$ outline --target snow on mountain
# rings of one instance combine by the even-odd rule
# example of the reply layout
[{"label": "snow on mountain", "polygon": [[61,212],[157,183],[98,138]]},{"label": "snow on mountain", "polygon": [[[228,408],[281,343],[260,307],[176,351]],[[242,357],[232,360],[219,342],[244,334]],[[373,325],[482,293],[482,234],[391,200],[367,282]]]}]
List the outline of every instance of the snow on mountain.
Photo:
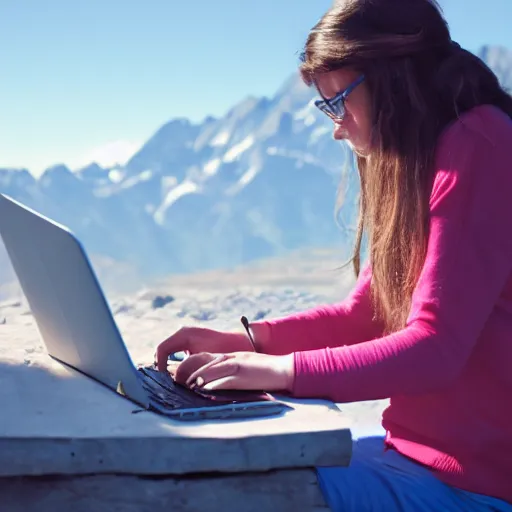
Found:
[{"label": "snow on mountain", "polygon": [[253,145],[255,141],[253,135],[250,135],[244,139],[240,142],[231,147],[224,155],[223,160],[226,163],[233,162],[238,159],[239,156]]},{"label": "snow on mountain", "polygon": [[[162,274],[237,265],[257,258],[280,255],[301,247],[336,246],[346,249],[352,242],[359,187],[356,173],[351,172],[351,156],[347,147],[332,139],[330,121],[313,106],[314,91],[307,88],[295,74],[287,79],[272,98],[249,97],[234,106],[221,118],[208,117],[201,123],[194,124],[185,119],[174,119],[162,126],[124,166],[106,169],[94,163],[74,173],[61,164],[50,168],[37,180],[26,170],[0,169],[0,190],[67,225],[76,232],[90,252],[127,263],[143,275],[157,276]],[[497,73],[503,85],[512,87],[512,52],[500,47],[483,47],[479,54]],[[338,218],[339,228],[334,221],[335,200],[341,175],[346,193],[346,200]],[[0,284],[6,276],[0,272]]]}]

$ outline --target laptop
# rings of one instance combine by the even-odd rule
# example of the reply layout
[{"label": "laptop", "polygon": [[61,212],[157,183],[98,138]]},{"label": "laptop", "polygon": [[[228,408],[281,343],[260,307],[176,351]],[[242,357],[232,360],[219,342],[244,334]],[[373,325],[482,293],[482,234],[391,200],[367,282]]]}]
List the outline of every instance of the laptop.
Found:
[{"label": "laptop", "polygon": [[191,390],[175,382],[169,373],[158,371],[155,366],[135,366],[130,356],[83,246],[70,230],[7,196],[0,193],[0,233],[15,272],[35,320],[40,335],[48,353],[52,358],[100,383],[139,406],[138,411],[147,410],[178,420],[231,419],[268,416],[282,413],[291,407],[265,392]]}]

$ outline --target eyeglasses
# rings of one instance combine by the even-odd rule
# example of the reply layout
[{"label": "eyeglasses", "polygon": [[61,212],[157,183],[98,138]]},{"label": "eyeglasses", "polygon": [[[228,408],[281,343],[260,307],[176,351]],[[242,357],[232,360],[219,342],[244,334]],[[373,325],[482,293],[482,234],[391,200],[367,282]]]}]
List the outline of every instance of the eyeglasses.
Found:
[{"label": "eyeglasses", "polygon": [[348,96],[358,85],[364,81],[365,77],[362,75],[357,79],[344,90],[338,93],[331,99],[324,98],[321,100],[317,100],[314,102],[315,106],[335,121],[342,121],[345,115],[346,110],[345,107],[345,102]]}]

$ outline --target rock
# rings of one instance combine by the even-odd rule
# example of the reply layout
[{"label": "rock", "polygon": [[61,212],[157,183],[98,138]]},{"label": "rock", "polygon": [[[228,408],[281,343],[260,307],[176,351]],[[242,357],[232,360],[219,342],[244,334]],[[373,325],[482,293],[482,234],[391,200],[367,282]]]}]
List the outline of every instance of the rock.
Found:
[{"label": "rock", "polygon": [[200,321],[207,321],[216,319],[217,316],[214,311],[210,311],[202,310],[204,311],[199,311],[190,315],[193,319]]},{"label": "rock", "polygon": [[174,302],[175,298],[169,295],[163,296],[158,295],[153,298],[152,303],[152,307],[153,309],[157,309],[162,308],[168,304]]},{"label": "rock", "polygon": [[266,317],[270,312],[269,310],[260,310],[258,311],[257,311],[253,318],[253,321],[257,321],[262,319]]},{"label": "rock", "polygon": [[130,312],[133,308],[131,305],[123,303],[119,303],[121,304],[116,304],[113,308],[114,315],[116,315]]}]

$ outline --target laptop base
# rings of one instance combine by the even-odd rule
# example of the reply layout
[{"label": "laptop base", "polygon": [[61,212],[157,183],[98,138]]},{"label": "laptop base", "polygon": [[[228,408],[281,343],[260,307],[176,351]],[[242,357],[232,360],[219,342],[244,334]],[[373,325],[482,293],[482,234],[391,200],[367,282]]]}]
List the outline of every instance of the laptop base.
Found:
[{"label": "laptop base", "polygon": [[230,419],[263,417],[277,415],[287,410],[294,409],[290,406],[277,400],[268,393],[255,391],[223,391],[191,390],[175,382],[171,375],[159,371],[153,366],[138,367],[138,372],[143,386],[150,399],[150,410],[171,418],[184,421],[195,421],[209,419]]}]

